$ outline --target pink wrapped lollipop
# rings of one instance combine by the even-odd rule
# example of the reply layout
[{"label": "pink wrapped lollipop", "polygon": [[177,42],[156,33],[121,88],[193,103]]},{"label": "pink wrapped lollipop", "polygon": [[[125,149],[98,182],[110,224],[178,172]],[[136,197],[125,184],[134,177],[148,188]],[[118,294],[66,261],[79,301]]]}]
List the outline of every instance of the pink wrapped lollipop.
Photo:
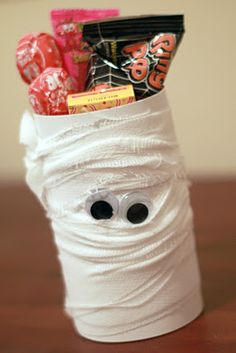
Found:
[{"label": "pink wrapped lollipop", "polygon": [[48,67],[63,67],[63,62],[59,50],[54,39],[50,34],[44,33],[34,32],[36,33],[31,33],[23,37],[18,43],[16,51],[16,60],[18,69],[22,78],[25,82],[29,84],[38,76]]},{"label": "pink wrapped lollipop", "polygon": [[67,102],[67,98],[68,94],[71,94],[76,92],[74,88],[72,80],[68,73],[62,68],[47,68],[33,81],[29,87],[29,96],[30,102],[35,112],[35,113],[43,115],[57,115],[68,114]]}]

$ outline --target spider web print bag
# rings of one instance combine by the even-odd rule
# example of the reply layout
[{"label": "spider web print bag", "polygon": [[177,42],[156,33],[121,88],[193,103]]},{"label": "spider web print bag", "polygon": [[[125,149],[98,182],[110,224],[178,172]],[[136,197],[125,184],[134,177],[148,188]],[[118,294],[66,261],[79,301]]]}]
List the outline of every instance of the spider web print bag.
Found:
[{"label": "spider web print bag", "polygon": [[22,119],[20,140],[26,147],[25,161],[27,182],[42,204],[51,224],[65,285],[65,310],[72,319],[79,334],[92,340],[104,342],[120,342],[138,340],[158,336],[180,328],[195,319],[201,313],[203,306],[199,269],[197,260],[188,185],[183,161],[175,135],[172,117],[164,88],[162,91],[145,99],[123,106],[95,112],[66,116],[42,116],[26,112]]}]

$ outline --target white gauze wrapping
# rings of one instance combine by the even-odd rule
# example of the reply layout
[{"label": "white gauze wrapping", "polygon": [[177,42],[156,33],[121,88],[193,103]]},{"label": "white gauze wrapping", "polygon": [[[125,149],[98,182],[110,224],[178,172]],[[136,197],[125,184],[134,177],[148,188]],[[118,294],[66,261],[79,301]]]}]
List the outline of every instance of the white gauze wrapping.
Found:
[{"label": "white gauze wrapping", "polygon": [[[42,203],[51,221],[64,277],[66,293],[65,307],[67,312],[73,319],[76,327],[81,335],[96,341],[117,342],[137,340],[165,334],[187,324],[200,314],[203,306],[199,270],[197,261],[192,222],[192,212],[189,201],[188,183],[175,135],[169,106],[164,90],[158,94],[141,101],[117,108],[74,116],[47,117],[34,115],[34,120],[27,113],[23,118],[21,130],[21,142],[27,146],[25,161],[27,172],[27,181]],[[98,189],[104,189],[119,201],[120,210],[113,218],[104,220],[96,220],[86,210],[86,199]],[[143,223],[133,224],[122,217],[125,213],[122,207],[124,196],[134,192],[142,193],[150,202],[149,216]]]}]

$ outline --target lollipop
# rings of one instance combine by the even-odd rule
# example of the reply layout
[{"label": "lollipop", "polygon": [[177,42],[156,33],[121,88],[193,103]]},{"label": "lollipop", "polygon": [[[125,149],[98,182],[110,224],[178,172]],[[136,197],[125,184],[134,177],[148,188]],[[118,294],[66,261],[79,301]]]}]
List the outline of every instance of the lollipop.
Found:
[{"label": "lollipop", "polygon": [[37,32],[35,33],[31,33],[23,37],[18,43],[16,51],[16,60],[18,69],[22,78],[25,82],[29,84],[38,76],[48,67],[62,67],[63,63],[59,50],[53,37],[46,33],[41,33]]},{"label": "lollipop", "polygon": [[33,81],[29,87],[29,96],[30,102],[35,112],[35,113],[43,115],[62,115],[68,113],[67,102],[67,96],[70,94],[75,93],[75,91],[72,80],[68,73],[62,68],[47,68]]}]

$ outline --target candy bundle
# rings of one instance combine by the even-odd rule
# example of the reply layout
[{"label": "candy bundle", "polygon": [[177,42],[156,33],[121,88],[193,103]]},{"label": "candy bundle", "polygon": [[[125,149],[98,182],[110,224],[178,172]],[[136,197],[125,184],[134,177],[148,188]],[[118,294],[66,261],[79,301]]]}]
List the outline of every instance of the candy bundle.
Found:
[{"label": "candy bundle", "polygon": [[[24,81],[29,84],[29,100],[35,112],[41,115],[57,115],[72,114],[109,108],[119,105],[127,104],[150,96],[162,90],[170,64],[184,33],[183,20],[183,15],[161,15],[126,17],[117,17],[120,12],[116,9],[95,10],[75,9],[51,10],[51,20],[55,38],[48,33],[32,33],[25,36],[19,41],[16,52],[17,66]],[[98,104],[91,103],[91,91],[95,90]],[[132,85],[132,97],[126,86]],[[76,100],[69,96],[76,93]],[[80,94],[82,101],[89,103],[81,105]],[[109,95],[110,89],[114,100]],[[118,87],[121,89],[113,90]]]},{"label": "candy bundle", "polygon": [[68,113],[67,100],[68,95],[83,91],[87,74],[87,68],[91,52],[88,46],[82,39],[82,30],[84,21],[98,20],[107,17],[119,16],[119,10],[115,9],[91,10],[81,9],[51,10],[51,20],[55,38],[49,34],[45,33],[30,33],[23,37],[18,43],[16,51],[16,60],[18,69],[23,80],[30,85],[28,90],[30,102],[36,114],[47,115],[60,115]]}]

